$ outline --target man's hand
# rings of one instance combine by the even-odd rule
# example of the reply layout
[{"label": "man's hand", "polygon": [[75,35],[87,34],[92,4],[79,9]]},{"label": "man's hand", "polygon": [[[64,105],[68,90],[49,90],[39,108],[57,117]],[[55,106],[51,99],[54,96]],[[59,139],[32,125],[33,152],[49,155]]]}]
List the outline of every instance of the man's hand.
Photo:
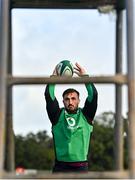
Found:
[{"label": "man's hand", "polygon": [[75,73],[79,76],[87,75],[86,70],[77,63],[75,63],[74,72]]}]

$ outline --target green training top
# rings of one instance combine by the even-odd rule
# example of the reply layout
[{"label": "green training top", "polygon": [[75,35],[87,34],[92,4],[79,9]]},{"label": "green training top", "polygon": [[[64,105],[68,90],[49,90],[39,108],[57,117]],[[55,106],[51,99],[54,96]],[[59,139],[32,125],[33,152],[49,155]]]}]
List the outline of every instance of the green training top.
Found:
[{"label": "green training top", "polygon": [[89,146],[90,139],[90,135],[93,130],[93,126],[89,124],[81,111],[81,109],[79,108],[76,114],[68,114],[65,110],[64,108],[63,108],[57,124],[52,127],[52,131],[53,133],[55,146],[56,152],[56,156],[58,161],[70,162],[83,161],[87,161],[87,157]]}]

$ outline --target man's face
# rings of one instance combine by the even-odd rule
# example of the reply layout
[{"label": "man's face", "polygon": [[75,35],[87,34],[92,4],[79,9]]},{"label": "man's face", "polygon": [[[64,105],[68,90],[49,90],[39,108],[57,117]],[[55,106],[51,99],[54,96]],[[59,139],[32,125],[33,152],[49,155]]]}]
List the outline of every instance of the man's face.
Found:
[{"label": "man's face", "polygon": [[67,111],[72,113],[73,112],[77,110],[78,106],[80,101],[77,93],[75,92],[71,92],[73,93],[69,93],[64,96],[63,101],[65,108]]}]

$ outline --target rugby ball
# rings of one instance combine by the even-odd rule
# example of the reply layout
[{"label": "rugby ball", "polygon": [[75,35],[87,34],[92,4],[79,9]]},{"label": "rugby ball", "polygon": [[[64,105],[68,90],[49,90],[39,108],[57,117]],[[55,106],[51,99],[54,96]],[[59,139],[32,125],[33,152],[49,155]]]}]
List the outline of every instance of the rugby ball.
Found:
[{"label": "rugby ball", "polygon": [[61,61],[61,62],[57,64],[56,69],[56,71],[57,75],[62,76],[72,77],[73,75],[73,64],[68,60],[65,60]]}]

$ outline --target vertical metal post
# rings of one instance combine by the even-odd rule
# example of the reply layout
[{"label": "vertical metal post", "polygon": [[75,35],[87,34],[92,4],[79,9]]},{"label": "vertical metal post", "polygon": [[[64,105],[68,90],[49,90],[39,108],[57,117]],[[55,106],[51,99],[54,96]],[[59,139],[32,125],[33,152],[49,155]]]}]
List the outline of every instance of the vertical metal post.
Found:
[{"label": "vertical metal post", "polygon": [[[12,87],[8,87],[7,90],[7,106],[6,111],[7,109],[6,116],[6,150],[5,165],[5,169],[8,171],[14,171],[15,167],[15,157],[14,152],[15,154],[14,147],[14,135],[13,128],[12,111]],[[12,75],[12,21],[11,10],[10,8],[9,17],[9,26],[8,30],[9,36],[9,40],[8,57],[8,68],[7,70],[9,75]]]},{"label": "vertical metal post", "polygon": [[135,30],[134,32],[135,24],[134,18],[135,14],[135,0],[126,0],[126,6],[127,14],[126,12],[127,26],[127,57],[128,63],[127,61],[128,69],[128,98],[129,116],[129,138],[129,162],[130,174],[130,178],[135,178],[135,52]]},{"label": "vertical metal post", "polygon": [[2,177],[4,171],[4,167],[5,149],[5,136],[6,112],[6,89],[7,67],[8,49],[8,23],[9,5],[9,0],[0,0],[0,177]]},{"label": "vertical metal post", "polygon": [[[115,169],[118,170],[122,170],[123,168],[123,129],[122,112],[122,85],[116,85],[115,105],[115,110],[116,114],[115,119],[115,134],[114,132],[115,140],[115,145],[114,149],[115,159]],[[116,29],[116,74],[118,73],[122,73],[122,48],[123,41],[122,43],[123,25],[123,11],[119,9],[117,11]]]},{"label": "vertical metal post", "polygon": [[15,157],[14,152],[15,154],[14,145],[14,135],[13,128],[12,113],[12,87],[9,87],[7,90],[7,102],[6,117],[6,141],[5,154],[6,152],[5,159],[5,170],[9,172],[11,172],[15,170]]}]

